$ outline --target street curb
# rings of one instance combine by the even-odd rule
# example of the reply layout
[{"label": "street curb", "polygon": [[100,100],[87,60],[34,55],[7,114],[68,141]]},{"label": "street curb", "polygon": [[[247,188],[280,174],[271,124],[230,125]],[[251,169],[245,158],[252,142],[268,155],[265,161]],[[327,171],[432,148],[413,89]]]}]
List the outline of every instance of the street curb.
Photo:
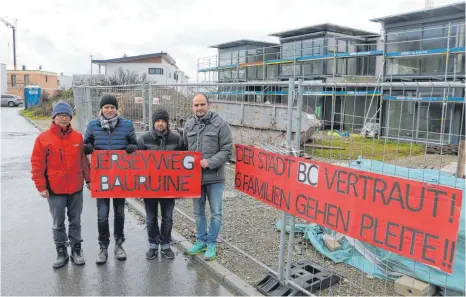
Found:
[{"label": "street curb", "polygon": [[20,113],[22,112],[18,112],[18,114],[24,118],[31,124],[40,131],[43,132],[44,130],[32,120],[31,119],[27,117],[22,114]]},{"label": "street curb", "polygon": [[[235,274],[216,261],[205,261],[202,256],[198,254],[199,255],[192,256],[200,263],[219,279],[223,284],[232,289],[237,296],[264,296],[259,292],[254,287],[247,283]],[[180,234],[173,230],[172,231],[172,237],[173,241],[177,243],[177,247],[185,254],[188,249],[192,247],[192,244]],[[130,207],[140,215],[146,218],[145,208],[141,204],[137,202],[132,199],[126,199],[128,206]]]},{"label": "street curb", "polygon": [[[201,255],[197,255],[193,257],[200,263],[211,273],[215,275],[224,285],[232,289],[236,296],[264,296],[252,286],[246,282],[216,261],[205,261]],[[173,230],[172,231],[172,239],[177,243],[177,247],[185,254],[188,249],[192,247],[192,244],[180,234]],[[126,199],[128,206],[141,216],[145,218],[146,216],[145,208],[139,203],[131,199]],[[40,131],[44,130],[32,120],[19,113],[23,117]]]}]

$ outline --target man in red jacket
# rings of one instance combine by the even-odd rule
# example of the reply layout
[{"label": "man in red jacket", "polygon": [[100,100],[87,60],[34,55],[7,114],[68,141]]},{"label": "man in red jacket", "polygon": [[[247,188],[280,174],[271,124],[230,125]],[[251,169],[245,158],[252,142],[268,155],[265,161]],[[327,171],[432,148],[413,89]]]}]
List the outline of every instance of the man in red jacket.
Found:
[{"label": "man in red jacket", "polygon": [[[72,108],[68,103],[60,101],[54,104],[50,129],[40,134],[36,139],[31,159],[32,171],[32,178],[38,191],[42,197],[47,199],[53,220],[53,236],[57,251],[57,258],[53,264],[53,268],[60,268],[68,262],[69,257],[66,246],[71,245],[71,260],[78,265],[85,264],[81,246],[81,214],[83,206],[83,185],[85,180],[89,188],[90,180],[90,167],[89,162],[83,152],[83,138],[81,134],[73,130],[70,124],[72,117]],[[67,236],[65,224],[65,212],[68,208],[69,228]]]}]

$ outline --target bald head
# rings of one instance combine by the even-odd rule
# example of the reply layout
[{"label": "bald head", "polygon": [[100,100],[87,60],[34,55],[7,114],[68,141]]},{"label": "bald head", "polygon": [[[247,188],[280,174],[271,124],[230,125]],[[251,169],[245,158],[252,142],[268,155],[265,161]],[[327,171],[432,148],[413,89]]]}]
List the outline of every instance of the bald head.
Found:
[{"label": "bald head", "polygon": [[201,93],[198,94],[193,97],[193,110],[196,116],[198,117],[202,117],[206,115],[209,110],[210,106],[209,101],[206,95]]}]

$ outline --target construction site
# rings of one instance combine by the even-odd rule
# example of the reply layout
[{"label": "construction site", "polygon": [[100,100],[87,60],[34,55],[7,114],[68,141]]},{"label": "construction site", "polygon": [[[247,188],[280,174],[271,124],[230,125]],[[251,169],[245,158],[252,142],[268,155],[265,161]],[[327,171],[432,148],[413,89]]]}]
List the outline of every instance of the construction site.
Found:
[{"label": "construction site", "polygon": [[[192,114],[191,100],[199,91],[207,95],[213,108],[231,127],[234,143],[277,154],[297,157],[327,166],[372,173],[461,190],[465,199],[464,165],[465,113],[465,6],[464,2],[371,20],[381,24],[381,33],[375,33],[328,23],[270,34],[280,40],[276,43],[254,41],[246,39],[211,46],[218,49],[218,55],[199,59],[197,83],[175,84],[140,84],[120,86],[75,86],[73,90],[79,131],[83,132],[91,119],[98,113],[100,97],[107,92],[118,97],[120,115],[133,121],[138,134],[151,130],[150,116],[155,108],[164,107],[170,112],[170,127],[182,134],[184,123]],[[452,202],[452,208],[460,214],[455,260],[450,273],[370,244],[366,239],[360,240],[305,219],[292,216],[265,204],[235,187],[236,155],[227,167],[227,179],[225,183],[223,232],[219,242],[219,262],[266,295],[465,295],[464,245],[465,241],[464,207]],[[176,205],[175,228],[185,237],[194,240],[195,226],[191,201],[181,199]]]}]

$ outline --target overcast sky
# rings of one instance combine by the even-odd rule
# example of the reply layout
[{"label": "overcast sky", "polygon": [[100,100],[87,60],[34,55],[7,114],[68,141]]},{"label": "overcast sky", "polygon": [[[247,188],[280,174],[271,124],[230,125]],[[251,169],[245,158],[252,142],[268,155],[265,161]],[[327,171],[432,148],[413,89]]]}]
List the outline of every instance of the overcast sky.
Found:
[{"label": "overcast sky", "polygon": [[[251,39],[278,42],[277,38],[266,36],[271,33],[328,22],[367,30],[380,33],[380,24],[369,22],[369,19],[416,10],[423,9],[425,0],[264,0],[236,0],[232,1],[214,0],[109,0],[18,0],[12,1],[0,0],[0,16],[13,22],[17,19],[17,66],[26,65],[28,69],[36,69],[41,65],[46,70],[68,75],[90,73],[90,54],[97,59],[117,58],[125,54],[129,56],[163,51],[167,52],[177,61],[177,65],[190,76],[190,81],[196,81],[197,58],[215,55],[216,50],[207,48],[211,45],[238,39]],[[0,23],[0,62],[6,63],[11,70],[13,64],[12,35],[11,29]],[[459,2],[458,0],[434,0],[434,7]],[[92,72],[98,71],[95,64]]]}]

